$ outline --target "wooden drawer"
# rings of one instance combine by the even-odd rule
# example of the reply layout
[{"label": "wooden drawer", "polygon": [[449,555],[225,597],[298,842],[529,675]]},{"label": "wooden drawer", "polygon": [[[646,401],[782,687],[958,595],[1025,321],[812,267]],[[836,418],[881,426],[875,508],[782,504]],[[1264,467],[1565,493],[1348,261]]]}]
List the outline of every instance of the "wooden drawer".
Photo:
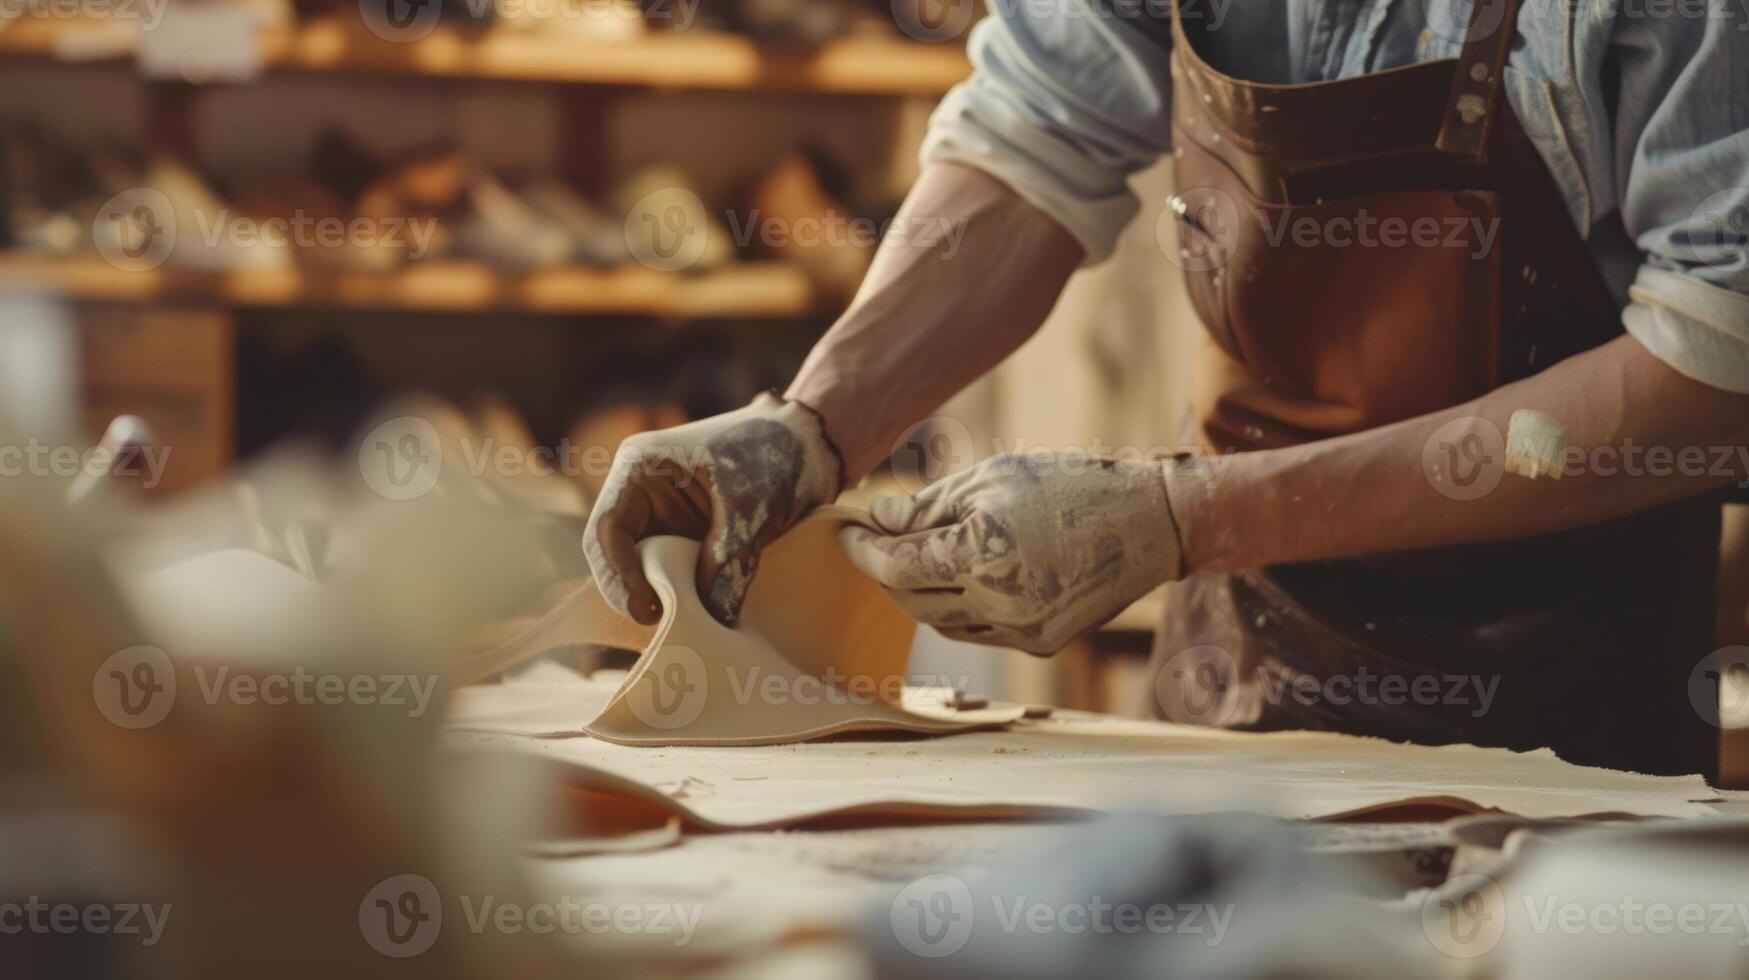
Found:
[{"label": "wooden drawer", "polygon": [[208,393],[218,384],[228,384],[232,368],[231,319],[228,311],[196,308],[153,308],[110,306],[90,306],[81,309],[83,378],[88,386],[101,387],[117,385],[132,388]]}]

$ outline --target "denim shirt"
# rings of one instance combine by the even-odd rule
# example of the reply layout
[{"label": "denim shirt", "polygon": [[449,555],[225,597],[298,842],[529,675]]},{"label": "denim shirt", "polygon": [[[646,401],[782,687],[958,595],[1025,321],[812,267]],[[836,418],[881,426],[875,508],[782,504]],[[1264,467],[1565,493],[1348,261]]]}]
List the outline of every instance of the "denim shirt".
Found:
[{"label": "denim shirt", "polygon": [[[1524,0],[1505,76],[1506,95],[1564,196],[1570,214],[1624,310],[1624,327],[1655,355],[1685,375],[1728,390],[1749,394],[1749,57],[1749,0]],[[990,173],[1065,227],[1096,263],[1109,255],[1119,233],[1142,209],[1125,179],[1170,151],[1169,8],[1166,0],[988,0],[989,12],[969,38],[974,75],[949,93],[931,119],[922,158],[963,163]],[[1470,0],[1183,0],[1185,18],[1202,18],[1210,30],[1208,58],[1227,74],[1262,82],[1299,83],[1350,77],[1401,65],[1457,56],[1468,23]],[[1149,201],[1146,217],[1154,219],[1165,202]]]}]

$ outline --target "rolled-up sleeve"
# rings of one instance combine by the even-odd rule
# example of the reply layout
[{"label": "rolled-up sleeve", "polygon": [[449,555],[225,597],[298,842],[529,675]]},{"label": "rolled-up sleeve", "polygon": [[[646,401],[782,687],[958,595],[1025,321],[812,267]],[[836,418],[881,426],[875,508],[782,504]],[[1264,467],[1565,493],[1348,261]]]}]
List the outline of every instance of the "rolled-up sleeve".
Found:
[{"label": "rolled-up sleeve", "polygon": [[951,91],[932,116],[921,153],[924,162],[949,161],[975,167],[1002,181],[1022,198],[1057,221],[1082,244],[1090,265],[1108,257],[1121,230],[1135,215],[1139,206],[1126,177],[1156,161],[1170,146],[1168,34],[1162,21],[1115,15],[1086,0],[1042,8],[1036,3],[992,3],[990,15],[978,24],[969,40],[974,75]]},{"label": "rolled-up sleeve", "polygon": [[1686,376],[1736,393],[1749,393],[1749,112],[1742,94],[1749,91],[1749,36],[1734,17],[1617,19],[1611,47],[1622,74],[1610,91],[1617,108],[1614,130],[1620,204],[1624,225],[1646,258],[1630,290],[1623,321],[1628,332],[1656,356]]}]

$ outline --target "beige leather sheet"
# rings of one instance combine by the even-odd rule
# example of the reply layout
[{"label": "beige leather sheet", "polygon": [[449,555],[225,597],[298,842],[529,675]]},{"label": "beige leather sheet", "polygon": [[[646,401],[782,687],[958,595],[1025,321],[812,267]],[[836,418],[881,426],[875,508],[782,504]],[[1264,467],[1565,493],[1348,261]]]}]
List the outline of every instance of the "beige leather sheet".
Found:
[{"label": "beige leather sheet", "polygon": [[1657,777],[1570,765],[1546,750],[1524,753],[1467,746],[1424,747],[1331,733],[1243,733],[1071,712],[1016,723],[1006,730],[972,732],[936,739],[855,737],[786,745],[680,748],[651,752],[582,736],[555,738],[611,696],[612,685],[580,682],[551,685],[495,685],[461,689],[451,706],[451,745],[536,753],[561,765],[571,785],[681,816],[692,827],[712,829],[785,827],[847,817],[997,818],[1060,815],[1127,808],[1175,814],[1240,810],[1293,818],[1413,816],[1420,819],[1494,810],[1539,818],[1608,814],[1679,817],[1709,815],[1716,796],[1700,777]]},{"label": "beige leather sheet", "polygon": [[641,626],[614,613],[591,583],[585,583],[521,637],[474,659],[477,666],[491,670],[564,645],[603,645],[641,651],[638,661],[600,711],[583,727],[596,738],[626,745],[750,745],[792,742],[847,732],[954,733],[1009,723],[1022,717],[1022,707],[1001,707],[957,712],[931,697],[904,693],[903,679],[916,624],[873,581],[854,568],[836,538],[845,523],[864,520],[859,511],[831,506],[816,512],[765,550],[738,628],[725,628],[705,611],[693,583],[699,543],[668,535],[639,543],[646,573],[662,600],[663,616],[656,626]]}]

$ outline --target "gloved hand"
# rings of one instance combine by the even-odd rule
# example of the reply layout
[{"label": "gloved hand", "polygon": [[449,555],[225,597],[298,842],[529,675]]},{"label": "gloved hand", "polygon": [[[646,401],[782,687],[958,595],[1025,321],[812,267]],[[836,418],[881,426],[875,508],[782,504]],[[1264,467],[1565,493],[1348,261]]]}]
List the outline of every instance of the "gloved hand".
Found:
[{"label": "gloved hand", "polygon": [[1054,653],[1078,635],[1106,621],[1159,584],[1183,574],[1179,534],[1168,499],[1168,485],[1177,460],[1125,461],[1067,453],[1048,456],[1036,454],[996,456],[931,485],[912,497],[881,497],[872,502],[871,516],[884,534],[855,526],[840,534],[852,562],[884,585],[899,604],[914,617],[952,639],[1014,647],[1038,654]]},{"label": "gloved hand", "polygon": [[622,442],[586,525],[582,546],[601,592],[610,605],[641,624],[657,622],[660,602],[643,573],[635,543],[646,537],[671,533],[703,541],[695,576],[698,593],[709,611],[725,625],[734,625],[756,571],[760,551],[812,509],[837,497],[843,466],[825,434],[822,419],[806,406],[765,393],[744,408],[669,429],[638,434]]}]

